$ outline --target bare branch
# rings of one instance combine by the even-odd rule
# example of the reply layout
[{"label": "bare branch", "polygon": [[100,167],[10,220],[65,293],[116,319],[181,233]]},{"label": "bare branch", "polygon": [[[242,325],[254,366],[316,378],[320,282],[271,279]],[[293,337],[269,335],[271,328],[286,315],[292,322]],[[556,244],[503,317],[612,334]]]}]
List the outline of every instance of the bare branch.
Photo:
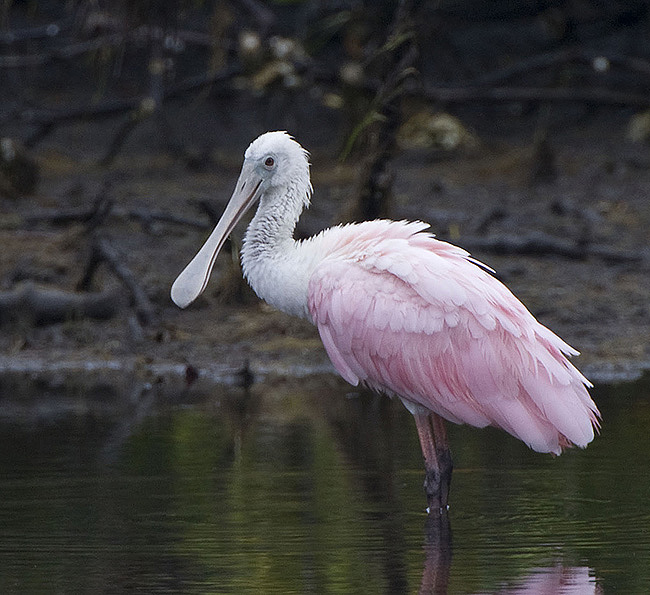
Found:
[{"label": "bare branch", "polygon": [[[627,93],[599,88],[550,88],[516,87],[473,88],[466,87],[446,88],[426,87],[423,92],[424,97],[431,101],[447,103],[492,102],[496,103],[513,102],[565,102],[588,103],[627,106],[646,107],[650,105],[650,95]],[[412,95],[419,95],[420,91],[412,91]]]}]

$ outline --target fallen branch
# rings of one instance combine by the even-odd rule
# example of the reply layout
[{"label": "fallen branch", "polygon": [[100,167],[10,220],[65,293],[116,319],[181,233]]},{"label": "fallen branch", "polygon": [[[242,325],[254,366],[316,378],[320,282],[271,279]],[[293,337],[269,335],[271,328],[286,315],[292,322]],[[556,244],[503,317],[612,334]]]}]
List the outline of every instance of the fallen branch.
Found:
[{"label": "fallen branch", "polygon": [[139,321],[146,326],[153,324],[156,320],[156,316],[152,305],[146,293],[130,269],[124,264],[123,259],[119,255],[110,242],[105,238],[95,237],[94,248],[114,273],[124,284],[131,294]]},{"label": "fallen branch", "polygon": [[[11,222],[13,228],[17,225],[23,225],[30,227],[41,224],[47,224],[55,226],[62,226],[77,223],[89,223],[98,213],[97,205],[89,207],[53,209],[45,209],[26,215],[20,219],[13,218]],[[154,221],[190,227],[201,230],[206,230],[211,228],[210,224],[203,220],[179,216],[168,212],[151,210],[144,208],[123,209],[114,207],[110,212],[111,216],[126,219],[132,219],[139,222],[148,230]]]},{"label": "fallen branch", "polygon": [[108,239],[95,236],[93,242],[92,253],[83,275],[77,286],[78,289],[87,289],[98,266],[104,262],[129,291],[140,323],[146,326],[154,324],[157,320],[154,309],[146,293],[131,270],[124,264],[123,260]]},{"label": "fallen branch", "polygon": [[113,290],[100,293],[80,293],[54,289],[38,287],[32,282],[25,282],[12,291],[0,292],[0,323],[17,320],[26,319],[40,325],[51,324],[68,320],[82,318],[109,319],[117,314],[121,306],[119,298]]},{"label": "fallen branch", "polygon": [[499,236],[488,238],[466,237],[459,241],[459,245],[473,252],[479,251],[502,255],[511,254],[543,256],[559,256],[569,259],[578,260],[594,256],[609,262],[626,263],[638,263],[644,261],[644,254],[637,252],[616,250],[606,246],[572,242],[541,233],[532,233],[525,236]]}]

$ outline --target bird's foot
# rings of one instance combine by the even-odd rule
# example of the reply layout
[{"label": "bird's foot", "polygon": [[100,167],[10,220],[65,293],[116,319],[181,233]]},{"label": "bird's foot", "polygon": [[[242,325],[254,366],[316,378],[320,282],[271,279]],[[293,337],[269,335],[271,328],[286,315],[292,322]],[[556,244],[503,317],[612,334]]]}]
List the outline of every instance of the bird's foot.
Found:
[{"label": "bird's foot", "polygon": [[427,469],[424,484],[424,489],[426,494],[428,507],[427,510],[430,513],[434,511],[439,511],[440,515],[446,513],[449,509],[448,501],[452,471],[451,458],[447,456],[444,462],[445,464],[440,468]]},{"label": "bird's foot", "polygon": [[434,507],[428,506],[425,510],[428,515],[435,514],[436,512],[440,515],[444,515],[449,512],[450,507],[448,504],[443,507],[443,506]]}]

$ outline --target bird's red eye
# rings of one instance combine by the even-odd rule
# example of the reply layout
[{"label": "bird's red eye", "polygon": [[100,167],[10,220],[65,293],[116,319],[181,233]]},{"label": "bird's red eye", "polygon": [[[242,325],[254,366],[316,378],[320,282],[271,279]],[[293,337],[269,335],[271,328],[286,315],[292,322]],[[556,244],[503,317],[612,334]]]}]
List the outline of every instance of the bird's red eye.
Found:
[{"label": "bird's red eye", "polygon": [[265,162],[265,166],[271,168],[269,167],[273,167],[274,163],[275,163],[273,158],[272,157],[268,157]]}]

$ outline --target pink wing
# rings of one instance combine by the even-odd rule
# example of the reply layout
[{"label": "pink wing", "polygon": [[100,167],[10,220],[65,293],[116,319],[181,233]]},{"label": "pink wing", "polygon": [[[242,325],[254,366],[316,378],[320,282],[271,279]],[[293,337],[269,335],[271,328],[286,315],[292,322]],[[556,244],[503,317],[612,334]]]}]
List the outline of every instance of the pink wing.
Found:
[{"label": "pink wing", "polygon": [[464,250],[420,232],[425,224],[373,222],[336,229],[336,247],[315,270],[309,285],[309,309],[330,358],[340,374],[354,386],[361,382],[372,388],[401,397],[410,408],[419,406],[434,411],[451,421],[479,426],[494,425],[504,429],[538,451],[560,453],[563,447],[575,444],[584,448],[593,438],[599,414],[586,389],[590,384],[565,356],[578,353],[535,319],[504,285],[478,266]]}]

